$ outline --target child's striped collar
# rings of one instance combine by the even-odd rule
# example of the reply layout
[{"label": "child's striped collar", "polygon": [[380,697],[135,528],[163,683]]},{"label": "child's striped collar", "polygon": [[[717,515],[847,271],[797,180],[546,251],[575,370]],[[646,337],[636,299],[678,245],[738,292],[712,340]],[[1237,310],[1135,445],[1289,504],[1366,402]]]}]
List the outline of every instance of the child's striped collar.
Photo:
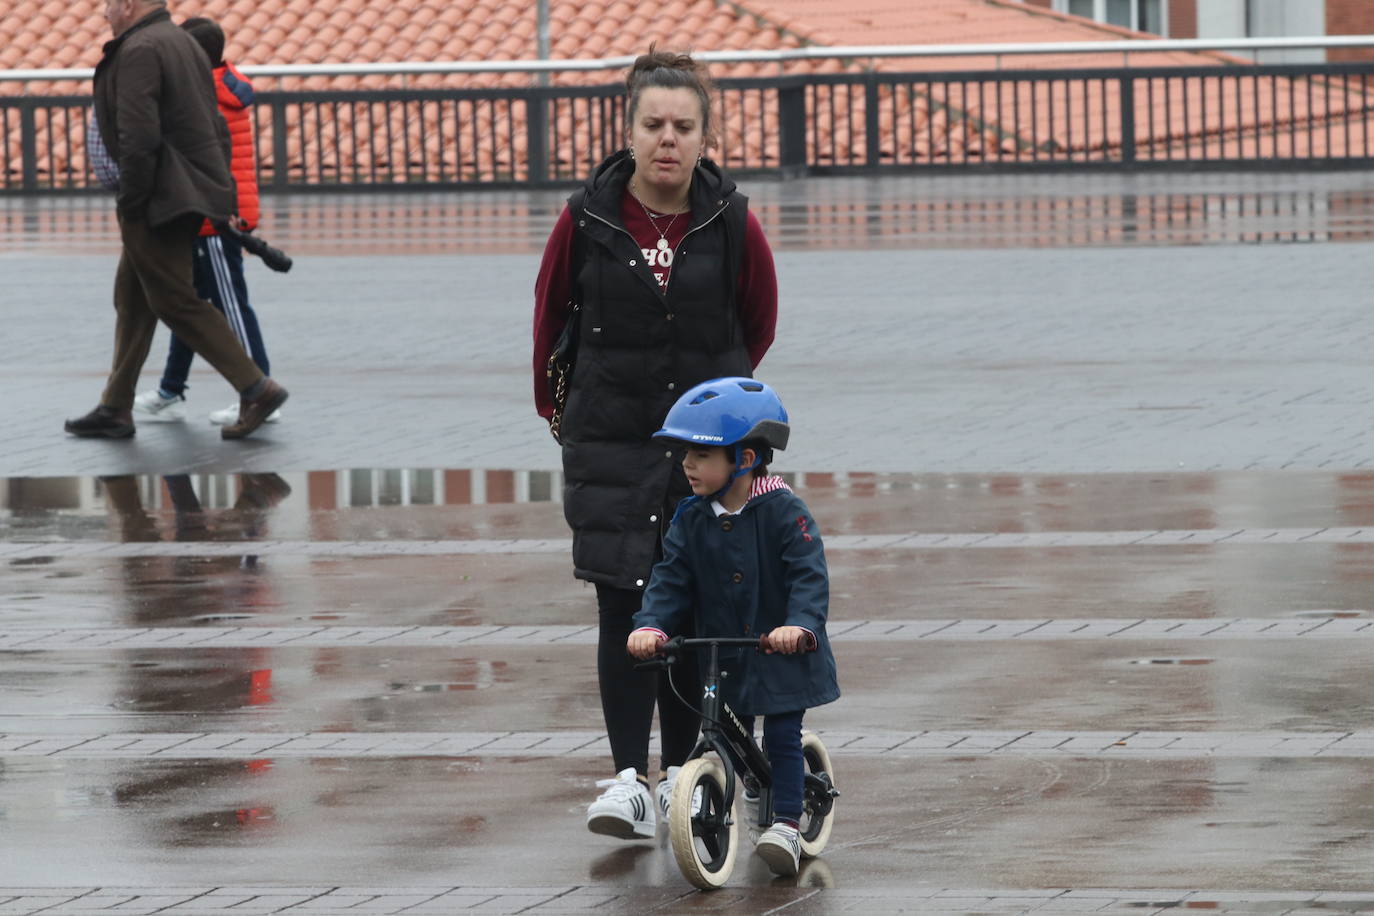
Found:
[{"label": "child's striped collar", "polygon": [[[778,490],[792,491],[790,487],[781,476],[772,475],[765,477],[758,477],[753,480],[746,503],[739,509],[740,513],[755,498],[766,493]],[[730,512],[717,500],[713,500],[710,504],[711,509],[717,517],[729,514],[739,514]]]},{"label": "child's striped collar", "polygon": [[754,478],[749,495],[750,500],[765,493],[780,489],[790,491],[791,489],[781,476],[772,475]]}]

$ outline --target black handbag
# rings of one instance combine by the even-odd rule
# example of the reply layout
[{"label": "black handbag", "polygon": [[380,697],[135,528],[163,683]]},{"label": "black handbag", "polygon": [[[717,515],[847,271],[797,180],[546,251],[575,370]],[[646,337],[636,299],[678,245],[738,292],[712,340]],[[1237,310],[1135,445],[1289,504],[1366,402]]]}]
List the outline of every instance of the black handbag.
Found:
[{"label": "black handbag", "polygon": [[561,425],[577,354],[580,326],[580,305],[572,302],[569,316],[548,360],[546,371],[547,381],[555,410],[548,421],[554,440],[562,444]]}]

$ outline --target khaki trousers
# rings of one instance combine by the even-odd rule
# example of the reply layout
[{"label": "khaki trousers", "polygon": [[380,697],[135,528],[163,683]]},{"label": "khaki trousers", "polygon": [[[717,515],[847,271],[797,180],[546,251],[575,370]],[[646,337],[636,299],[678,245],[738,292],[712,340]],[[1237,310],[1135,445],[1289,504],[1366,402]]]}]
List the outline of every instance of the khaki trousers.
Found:
[{"label": "khaki trousers", "polygon": [[203,219],[194,214],[153,229],[143,220],[119,219],[123,249],[115,277],[114,304],[117,313],[113,366],[100,404],[117,409],[129,409],[133,405],[139,374],[149,353],[158,319],[162,321],[185,343],[212,366],[240,393],[264,377],[240,344],[222,313],[197,296],[193,281],[193,245]]}]

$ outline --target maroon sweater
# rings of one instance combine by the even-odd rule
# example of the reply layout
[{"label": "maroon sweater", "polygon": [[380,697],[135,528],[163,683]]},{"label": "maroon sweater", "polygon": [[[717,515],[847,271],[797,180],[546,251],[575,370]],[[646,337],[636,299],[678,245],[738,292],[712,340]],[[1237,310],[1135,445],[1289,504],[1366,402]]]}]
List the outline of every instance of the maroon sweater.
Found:
[{"label": "maroon sweater", "polygon": [[[533,328],[533,374],[535,404],[538,414],[546,419],[552,416],[553,404],[548,391],[546,372],[548,359],[568,319],[571,294],[571,254],[574,232],[571,213],[565,206],[547,242],[536,283]],[[771,249],[753,212],[747,218],[737,298],[739,316],[751,365],[756,368],[773,342],[777,317],[777,284]],[[651,218],[628,191],[622,198],[620,215],[626,228],[640,245],[645,257],[664,289],[671,281],[671,255],[665,257],[658,245],[661,235],[675,251],[691,224],[691,213]]]}]

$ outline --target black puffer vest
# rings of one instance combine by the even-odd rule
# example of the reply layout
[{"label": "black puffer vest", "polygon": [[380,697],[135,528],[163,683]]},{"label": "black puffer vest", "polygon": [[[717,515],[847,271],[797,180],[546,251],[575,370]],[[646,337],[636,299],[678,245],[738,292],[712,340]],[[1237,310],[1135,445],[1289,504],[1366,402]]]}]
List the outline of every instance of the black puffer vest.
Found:
[{"label": "black puffer vest", "polygon": [[573,556],[576,577],[621,588],[644,588],[658,552],[659,541],[677,502],[691,493],[680,466],[681,450],[651,439],[680,393],[709,378],[752,374],[736,303],[748,202],[715,164],[705,160],[695,169],[690,194],[692,225],[676,251],[666,296],[619,216],[622,197],[634,165],[623,150],[605,161],[568,203],[576,230],[573,295],[581,307],[580,343],[562,426],[566,518],[574,533]]}]

